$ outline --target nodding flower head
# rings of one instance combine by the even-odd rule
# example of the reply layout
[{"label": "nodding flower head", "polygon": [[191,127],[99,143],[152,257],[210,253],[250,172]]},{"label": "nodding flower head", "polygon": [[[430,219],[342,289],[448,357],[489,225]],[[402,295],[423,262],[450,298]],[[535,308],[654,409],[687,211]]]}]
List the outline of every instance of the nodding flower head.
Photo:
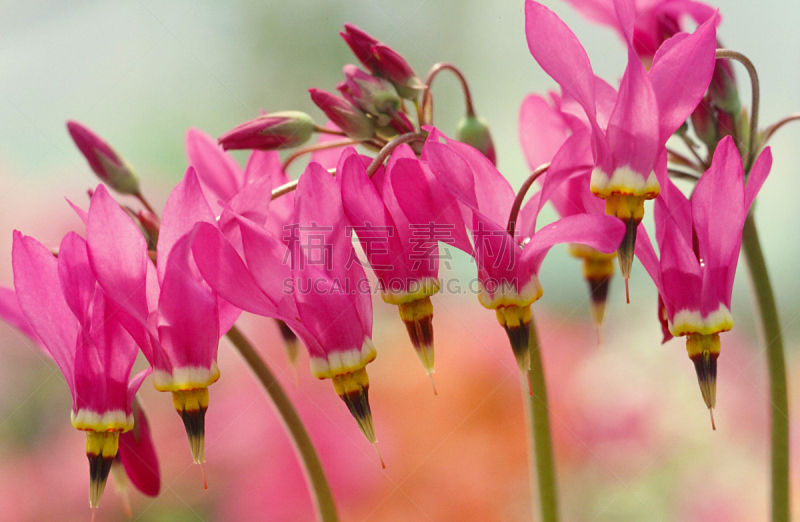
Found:
[{"label": "nodding flower head", "polygon": [[656,198],[660,189],[658,162],[666,162],[666,141],[686,120],[702,98],[710,83],[715,62],[717,15],[712,16],[690,35],[678,36],[656,54],[648,72],[633,49],[633,30],[636,15],[633,0],[614,0],[614,14],[628,46],[628,61],[618,93],[595,78],[587,54],[574,34],[552,11],[532,0],[526,0],[526,28],[529,50],[541,67],[561,86],[562,92],[579,106],[580,118],[591,133],[594,164],[591,176],[591,192],[605,200],[607,213],[626,222],[626,234],[618,252],[621,271],[626,280],[630,277],[636,233],[644,213],[644,200]]},{"label": "nodding flower head", "polygon": [[766,148],[757,159],[745,184],[742,161],[733,139],[728,136],[721,141],[714,154],[711,167],[702,175],[690,199],[686,198],[670,180],[655,204],[656,238],[659,246],[660,260],[656,255],[645,232],[637,245],[637,254],[658,287],[670,336],[686,336],[688,353],[694,363],[705,404],[711,411],[715,406],[716,362],[720,352],[719,334],[732,329],[731,297],[746,216],[770,169],[772,160],[770,149]]},{"label": "nodding flower head", "polygon": [[112,463],[118,452],[120,434],[134,428],[133,397],[150,369],[131,378],[130,374],[138,349],[134,340],[121,323],[117,307],[98,285],[90,263],[86,240],[71,232],[61,241],[58,260],[46,248],[34,239],[15,231],[12,258],[16,291],[20,309],[43,346],[57,364],[65,378],[73,398],[71,421],[77,429],[87,432],[86,450],[90,465],[90,506],[98,507]]}]

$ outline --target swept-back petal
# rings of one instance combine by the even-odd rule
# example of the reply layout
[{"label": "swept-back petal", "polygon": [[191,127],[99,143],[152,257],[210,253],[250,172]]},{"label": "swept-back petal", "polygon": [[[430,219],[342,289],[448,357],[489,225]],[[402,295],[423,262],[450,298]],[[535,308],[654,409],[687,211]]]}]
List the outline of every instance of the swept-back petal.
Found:
[{"label": "swept-back petal", "polygon": [[611,216],[596,214],[580,214],[563,218],[544,227],[533,235],[530,241],[524,248],[521,263],[530,264],[534,273],[538,273],[539,267],[549,249],[556,244],[567,243],[579,243],[593,248],[604,253],[612,253],[617,250],[625,233],[625,225],[618,219]]},{"label": "swept-back petal", "polygon": [[166,204],[162,219],[157,248],[158,256],[158,269],[159,281],[163,281],[171,250],[177,241],[192,230],[196,223],[205,222],[216,225],[216,218],[204,196],[194,167],[189,167],[182,181],[172,190]]},{"label": "swept-back petal", "polygon": [[659,120],[658,107],[654,91],[643,65],[631,47],[628,48],[628,65],[622,80],[615,106],[609,121],[607,130],[608,142],[613,155],[616,167],[627,167],[645,178],[653,171],[659,151]]},{"label": "swept-back petal", "polygon": [[130,431],[121,434],[119,442],[119,456],[126,473],[134,486],[145,495],[153,497],[157,496],[160,490],[160,467],[149,423],[143,407],[138,399],[134,397],[132,409],[134,420],[134,428]]},{"label": "swept-back petal", "polygon": [[742,228],[746,214],[744,203],[745,192],[743,167],[740,156],[732,137],[728,136],[721,141],[716,150],[709,170],[703,174],[694,191],[692,199],[692,214],[699,245],[700,255],[707,267],[728,266],[734,256],[738,257]]},{"label": "swept-back petal", "polygon": [[770,147],[766,147],[759,155],[752,168],[748,177],[745,189],[745,213],[749,211],[769,173],[772,165],[772,156]]},{"label": "swept-back petal", "polygon": [[667,40],[657,51],[648,76],[657,100],[660,134],[659,143],[664,144],[667,140],[686,120],[701,101],[711,81],[715,63],[717,14],[700,26],[691,34],[680,33]]},{"label": "swept-back petal", "polygon": [[60,289],[57,261],[47,248],[31,237],[23,236],[19,231],[14,231],[12,257],[15,286],[20,307],[31,326],[41,339],[45,347],[60,368],[70,388],[74,390],[74,370],[76,342],[80,333],[79,323],[71,311]]},{"label": "swept-back petal", "polygon": [[192,247],[192,252],[197,266],[204,279],[218,295],[240,308],[260,315],[271,316],[275,313],[276,304],[266,296],[234,248],[216,227],[207,223],[198,223]]},{"label": "swept-back petal", "polygon": [[0,318],[11,326],[19,330],[28,337],[35,343],[44,349],[43,343],[30,324],[21,309],[15,291],[9,288],[4,287],[0,287]]},{"label": "swept-back petal", "polygon": [[171,251],[164,273],[159,304],[159,334],[162,344],[172,363],[173,367],[188,366],[207,368],[216,358],[218,342],[220,336],[217,297],[193,273],[190,268],[193,234],[190,233],[179,239]]},{"label": "swept-back petal", "polygon": [[558,150],[570,134],[569,128],[558,110],[541,96],[535,94],[527,96],[521,105],[518,123],[518,132],[520,143],[530,169],[534,169],[543,164],[552,160]]},{"label": "swept-back petal", "polygon": [[194,169],[208,201],[217,214],[220,209],[217,202],[221,200],[225,202],[229,201],[244,183],[244,176],[241,169],[234,159],[220,147],[214,139],[199,129],[191,128],[186,133],[185,143],[188,165]]}]

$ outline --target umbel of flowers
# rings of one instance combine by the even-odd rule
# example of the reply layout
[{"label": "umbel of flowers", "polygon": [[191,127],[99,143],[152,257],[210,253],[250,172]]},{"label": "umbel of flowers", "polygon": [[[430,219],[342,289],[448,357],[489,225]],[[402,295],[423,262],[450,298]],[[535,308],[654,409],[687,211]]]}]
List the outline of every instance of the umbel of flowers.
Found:
[{"label": "umbel of flowers", "polygon": [[[548,285],[538,277],[546,253],[563,242],[582,263],[592,296],[592,316],[599,329],[616,252],[627,285],[635,252],[657,286],[664,339],[684,335],[707,408],[715,408],[720,334],[732,328],[731,293],[748,213],[771,168],[771,151],[764,146],[774,127],[758,142],[755,110],[748,126],[729,61],[716,59],[718,14],[703,4],[665,0],[639,11],[632,0],[573,1],[583,12],[620,32],[629,57],[618,88],[595,76],[586,52],[570,29],[545,6],[525,1],[525,31],[534,61],[560,85],[560,92],[531,96],[523,102],[519,123],[520,140],[532,172],[517,192],[500,172],[488,124],[476,114],[464,74],[450,64],[435,64],[423,81],[399,53],[349,23],[341,35],[362,66],[345,65],[338,94],[311,87],[311,99],[329,119],[323,126],[298,110],[263,114],[214,140],[196,128],[185,137],[189,167],[160,214],[147,202],[132,167],[109,145],[81,123],[68,122],[69,133],[103,183],[91,192],[88,211],[71,204],[86,226],[85,238],[71,231],[55,249],[14,231],[13,263],[15,289],[0,289],[0,314],[53,357],[72,391],[72,425],[86,433],[91,482],[90,505],[96,507],[114,462],[144,494],[157,495],[161,483],[155,449],[137,390],[150,374],[155,389],[169,393],[185,427],[194,463],[205,461],[204,434],[211,387],[222,375],[216,359],[220,338],[227,335],[241,351],[245,340],[234,324],[243,310],[279,321],[293,365],[299,339],[308,351],[312,376],[330,380],[367,440],[378,448],[366,368],[381,350],[373,344],[373,308],[369,281],[353,244],[360,243],[384,302],[396,306],[421,363],[434,382],[433,302],[439,289],[440,242],[465,251],[476,261],[479,303],[494,313],[507,336],[520,371],[545,388],[532,308]],[[443,69],[456,73],[463,87],[467,111],[451,139],[434,124],[432,82]],[[301,444],[322,519],[335,520],[335,510],[313,450]],[[533,408],[538,464],[552,466],[546,408]],[[646,200],[654,200],[656,251],[642,222]],[[289,405],[279,409],[292,433],[307,436]],[[287,175],[289,165],[307,153],[312,158],[296,182]],[[135,210],[116,202],[107,188],[138,199],[143,208]],[[246,168],[242,170],[225,149],[252,149]],[[546,520],[557,519],[555,495],[541,495]],[[688,198],[669,177],[689,177],[697,184]],[[561,217],[541,227],[539,213],[550,202]],[[554,474],[539,469],[540,488],[554,488]],[[689,146],[696,162],[668,145],[678,140]],[[685,14],[698,24],[693,33],[682,32]],[[277,384],[264,379],[264,363],[252,365],[268,388]],[[148,365],[131,375],[139,351]],[[296,149],[281,161],[276,150]],[[319,142],[305,145],[317,133]]]}]

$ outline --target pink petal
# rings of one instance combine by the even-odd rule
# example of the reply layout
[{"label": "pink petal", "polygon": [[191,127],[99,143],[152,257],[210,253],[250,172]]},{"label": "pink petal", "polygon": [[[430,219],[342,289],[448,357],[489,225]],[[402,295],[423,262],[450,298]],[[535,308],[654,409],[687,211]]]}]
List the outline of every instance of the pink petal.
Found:
[{"label": "pink petal", "polygon": [[44,349],[44,345],[24,315],[17,299],[15,291],[9,288],[4,287],[0,287],[0,317],[7,323],[20,331],[32,340],[37,345]]},{"label": "pink petal", "polygon": [[243,250],[247,266],[262,292],[276,305],[287,295],[287,284],[292,277],[289,251],[283,242],[264,229],[245,219],[239,218],[238,221],[242,236],[243,244]]},{"label": "pink petal", "polygon": [[659,196],[656,198],[654,206],[654,218],[656,229],[656,239],[659,244],[662,242],[664,231],[666,227],[675,226],[687,243],[692,244],[693,227],[692,216],[692,206],[690,202],[682,192],[671,180],[667,180],[666,184],[662,186]]},{"label": "pink petal", "polygon": [[191,268],[191,245],[194,235],[190,233],[178,240],[171,251],[164,273],[159,304],[159,335],[163,347],[170,359],[173,367],[196,366],[207,368],[215,361],[220,334],[217,298],[214,293],[195,277]]},{"label": "pink petal", "polygon": [[766,147],[759,155],[754,164],[748,177],[745,192],[745,212],[749,212],[750,208],[764,183],[771,169],[772,163],[772,156],[770,147]]},{"label": "pink petal", "polygon": [[[88,217],[87,212],[82,209],[71,202],[69,199],[65,198],[67,202],[73,210],[78,216],[85,225],[87,223]],[[98,185],[104,187],[104,185]]]},{"label": "pink petal", "polygon": [[165,271],[170,253],[174,245],[180,238],[189,233],[197,222],[206,222],[216,225],[216,219],[204,196],[197,176],[193,167],[189,167],[183,180],[172,190],[166,204],[162,219],[157,248],[158,256],[158,270],[159,280],[163,281]]},{"label": "pink petal", "polygon": [[543,97],[534,94],[527,97],[521,106],[518,124],[518,131],[520,143],[530,169],[534,169],[543,164],[552,160],[554,156],[569,135],[569,129],[559,111],[548,103]]},{"label": "pink petal", "polygon": [[244,182],[244,176],[239,166],[234,159],[219,146],[215,140],[199,129],[190,128],[187,132],[185,142],[187,157],[189,166],[194,168],[209,204],[216,209],[219,199],[226,203],[240,188]]},{"label": "pink petal", "polygon": [[134,418],[134,429],[120,435],[119,446],[119,456],[130,481],[139,491],[148,496],[153,497],[158,495],[161,483],[159,463],[152,434],[146,414],[138,398],[134,398],[132,411]]},{"label": "pink petal", "polygon": [[472,255],[472,247],[466,232],[466,227],[461,208],[455,198],[422,162],[415,159],[397,160],[388,178],[396,201],[411,226],[415,226],[419,231],[428,226],[432,234],[438,234],[438,239]]},{"label": "pink petal", "polygon": [[612,0],[565,0],[575,9],[588,19],[599,24],[619,30],[619,24]]},{"label": "pink petal", "polygon": [[[366,336],[372,337],[372,302],[369,292],[358,291],[358,285],[368,281],[362,267],[352,260],[355,253],[345,229],[348,224],[343,211],[339,184],[329,173],[317,164],[311,163],[299,180],[296,199],[299,232],[297,257],[293,257],[293,274],[296,287],[295,298],[299,315],[305,327],[312,332],[326,351],[341,349],[360,348]],[[321,251],[304,251],[305,247],[315,244],[315,239],[321,239],[326,247]],[[347,284],[351,285],[350,293],[337,289]],[[309,284],[315,285],[309,290]]]},{"label": "pink petal", "polygon": [[79,323],[71,311],[60,289],[57,261],[47,248],[31,237],[26,237],[14,230],[12,257],[15,286],[20,307],[33,329],[41,339],[45,347],[60,368],[71,390],[74,389],[74,368],[76,341],[80,333]]},{"label": "pink petal", "polygon": [[132,366],[138,353],[137,345],[133,339],[118,321],[114,311],[115,306],[108,302],[103,293],[98,287],[91,304],[91,317],[77,343],[75,358],[75,387],[73,393],[73,406],[74,410],[85,409],[100,413],[115,410],[130,412],[130,404],[128,396],[128,382]]},{"label": "pink petal", "polygon": [[667,140],[686,120],[701,101],[711,81],[715,63],[716,37],[716,24],[719,18],[715,16],[703,24],[691,35],[680,33],[666,41],[656,53],[653,64],[648,74],[657,100],[660,132],[660,143],[664,144]]},{"label": "pink petal", "polygon": [[120,305],[142,324],[146,324],[149,313],[146,290],[147,273],[150,263],[147,244],[139,228],[111,196],[103,185],[99,185],[92,199],[88,216],[86,235],[89,248],[89,257],[93,271],[98,281],[112,301]]},{"label": "pink petal", "polygon": [[446,145],[429,142],[425,145],[427,162],[432,171],[447,189],[460,201],[498,224],[507,222],[510,210],[516,194],[506,179],[496,169],[489,160],[478,151],[467,145],[451,140]]},{"label": "pink petal", "polygon": [[282,171],[280,157],[277,151],[268,151],[254,150],[251,154],[246,165],[244,173],[244,182],[236,189],[239,190],[245,185],[263,177],[268,177],[272,178],[274,186],[276,187],[290,181],[287,175]]},{"label": "pink petal", "polygon": [[94,298],[96,282],[95,276],[90,266],[86,241],[73,232],[69,232],[63,239],[59,247],[58,268],[61,290],[71,310],[86,329],[90,318],[90,307]]},{"label": "pink petal", "polygon": [[581,214],[563,218],[544,227],[533,235],[523,251],[522,263],[531,263],[533,272],[536,273],[548,250],[554,245],[564,243],[579,243],[593,248],[604,253],[612,253],[618,248],[625,233],[625,225],[617,218],[610,216],[594,214]]},{"label": "pink petal", "polygon": [[716,267],[729,265],[734,257],[738,259],[742,228],[746,214],[745,202],[744,174],[741,159],[732,137],[728,136],[719,143],[714,155],[711,167],[703,174],[694,191],[692,199],[692,209],[693,219],[700,249],[700,255],[707,266]]},{"label": "pink petal", "polygon": [[411,245],[400,244],[400,234],[380,195],[368,176],[362,162],[354,153],[345,160],[341,169],[337,171],[341,184],[341,195],[345,213],[352,227],[351,231],[357,234],[368,261],[378,277],[384,282],[398,277],[400,281],[412,277],[408,260],[405,254],[405,246],[410,249]]},{"label": "pink petal", "polygon": [[650,276],[661,294],[663,290],[661,275],[661,269],[660,262],[644,226],[641,222],[638,227],[635,249],[635,254],[638,258]]},{"label": "pink petal", "polygon": [[530,52],[545,72],[559,84],[564,92],[570,94],[583,108],[590,121],[596,121],[596,112],[594,94],[594,76],[588,56],[574,33],[548,8],[531,0],[527,0],[525,6],[525,26],[527,41]]},{"label": "pink petal", "polygon": [[205,223],[198,223],[192,248],[192,252],[198,268],[204,279],[219,296],[229,301],[238,307],[259,315],[271,316],[275,313],[276,303],[266,296],[238,254],[215,226]]},{"label": "pink petal", "polygon": [[[524,209],[523,218],[520,222],[522,235],[527,237],[534,234],[537,216],[544,204],[561,188],[563,183],[575,177],[588,174],[592,167],[590,136],[586,130],[572,135],[565,142],[554,157],[550,167],[545,175],[540,196],[535,207],[529,202]],[[572,204],[579,204],[579,202],[572,202]]]},{"label": "pink petal", "polygon": [[608,142],[613,154],[616,167],[627,167],[646,178],[653,170],[659,151],[659,119],[657,101],[643,65],[633,50],[628,48],[628,65],[622,80],[615,107],[609,121],[607,130]]}]

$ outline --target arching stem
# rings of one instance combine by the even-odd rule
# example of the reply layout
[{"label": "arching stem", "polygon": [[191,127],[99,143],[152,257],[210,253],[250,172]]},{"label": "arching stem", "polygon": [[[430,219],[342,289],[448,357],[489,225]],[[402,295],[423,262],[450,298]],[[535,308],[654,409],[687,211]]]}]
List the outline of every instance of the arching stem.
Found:
[{"label": "arching stem", "polygon": [[716,59],[732,59],[741,63],[746,69],[750,77],[752,100],[751,105],[750,124],[749,141],[745,163],[745,172],[749,172],[755,158],[757,151],[758,119],[759,115],[760,95],[760,85],[757,72],[754,65],[749,58],[739,52],[727,49],[717,49],[716,54]]},{"label": "arching stem", "polygon": [[442,62],[434,65],[429,71],[426,77],[425,82],[426,88],[423,95],[422,114],[430,120],[423,123],[432,124],[432,98],[431,87],[434,79],[442,70],[448,70],[456,75],[461,85],[465,100],[466,108],[466,115],[472,118],[475,114],[470,91],[466,79],[460,70],[455,66],[449,63]]},{"label": "arching stem", "polygon": [[548,162],[536,168],[525,181],[521,187],[513,203],[509,218],[507,229],[508,233],[513,237],[518,216],[523,201],[529,189],[538,177],[545,173],[551,164]]},{"label": "arching stem", "polygon": [[387,143],[378,153],[371,163],[367,168],[367,173],[369,177],[371,177],[396,148],[402,144],[417,142],[423,142],[427,139],[428,133],[424,131],[420,132],[411,132],[399,135]]},{"label": "arching stem", "polygon": [[282,166],[282,170],[286,173],[287,168],[297,159],[302,156],[316,151],[348,146],[352,145],[356,145],[360,143],[359,141],[350,139],[345,139],[341,140],[338,140],[319,143],[299,149],[287,157]]},{"label": "arching stem", "polygon": [[339,520],[330,488],[312,442],[300,418],[283,389],[272,372],[267,366],[251,344],[235,324],[226,335],[259,380],[277,410],[296,452],[300,459],[315,506],[318,518],[322,522],[333,522]]}]

